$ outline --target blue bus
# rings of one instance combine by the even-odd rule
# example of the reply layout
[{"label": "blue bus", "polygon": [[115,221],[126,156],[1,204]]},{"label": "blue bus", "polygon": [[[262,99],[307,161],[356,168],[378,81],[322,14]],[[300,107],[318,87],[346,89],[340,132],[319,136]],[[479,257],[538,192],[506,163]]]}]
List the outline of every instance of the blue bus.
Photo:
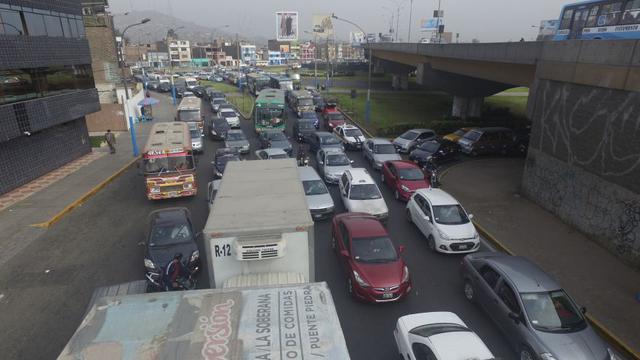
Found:
[{"label": "blue bus", "polygon": [[560,16],[558,29],[553,40],[582,39],[640,39],[640,0],[589,0],[566,5],[563,8]]}]

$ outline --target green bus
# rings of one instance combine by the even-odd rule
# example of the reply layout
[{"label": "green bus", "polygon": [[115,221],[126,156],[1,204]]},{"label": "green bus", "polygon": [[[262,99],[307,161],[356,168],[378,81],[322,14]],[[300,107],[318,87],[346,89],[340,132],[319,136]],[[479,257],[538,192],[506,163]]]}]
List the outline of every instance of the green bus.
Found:
[{"label": "green bus", "polygon": [[284,131],[286,127],[286,112],[284,91],[279,89],[264,89],[258,93],[258,95],[255,101],[253,113],[255,130],[259,133],[264,130],[271,129],[278,129]]},{"label": "green bus", "polygon": [[255,96],[263,89],[269,87],[270,83],[270,77],[266,75],[262,74],[254,73],[250,73],[246,75],[247,82],[247,86],[251,94]]}]

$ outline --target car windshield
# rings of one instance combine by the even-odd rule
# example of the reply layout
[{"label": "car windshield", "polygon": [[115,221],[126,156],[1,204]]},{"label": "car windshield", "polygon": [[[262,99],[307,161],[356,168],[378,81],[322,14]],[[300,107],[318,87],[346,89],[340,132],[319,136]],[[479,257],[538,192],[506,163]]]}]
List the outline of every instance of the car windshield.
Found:
[{"label": "car windshield", "polygon": [[456,332],[471,332],[469,329],[461,325],[452,323],[437,323],[433,324],[428,324],[416,327],[409,332],[422,337],[429,337],[443,333]]},{"label": "car windshield", "polygon": [[463,136],[466,134],[466,131],[462,129],[459,129],[454,132],[454,135],[462,137]]},{"label": "car windshield", "polygon": [[190,129],[190,135],[192,139],[199,138],[201,137],[201,134],[199,130],[197,129]]},{"label": "car windshield", "polygon": [[356,261],[364,263],[385,263],[397,261],[398,256],[389,237],[368,237],[364,238],[352,238],[352,251],[353,257]]},{"label": "car windshield", "polygon": [[348,157],[344,154],[328,154],[326,158],[326,165],[329,166],[345,166],[350,165],[350,161]]},{"label": "car windshield", "polygon": [[159,247],[187,243],[192,241],[192,234],[188,224],[173,224],[169,225],[157,225],[152,228],[149,243],[149,247]]},{"label": "car windshield", "polygon": [[396,152],[395,147],[391,144],[377,144],[379,145],[375,145],[375,153],[378,154],[395,154]]},{"label": "car windshield", "polygon": [[298,100],[298,105],[301,106],[309,106],[313,105],[313,99],[311,98],[303,98]]},{"label": "car windshield", "polygon": [[375,184],[362,184],[358,185],[353,185],[350,191],[349,198],[352,200],[368,200],[381,199],[382,196],[378,188]]},{"label": "car windshield", "polygon": [[213,104],[217,104],[218,105],[223,104],[227,101],[223,99],[214,99],[213,102]]},{"label": "car windshield", "polygon": [[268,139],[272,141],[286,141],[287,139],[283,132],[269,132],[267,133],[266,134]]},{"label": "car windshield", "polygon": [[470,131],[464,135],[464,138],[469,140],[474,141],[478,140],[481,136],[481,133],[480,133],[476,131]]},{"label": "car windshield", "polygon": [[358,129],[346,129],[345,132],[344,130],[345,136],[352,137],[360,137],[362,136],[362,132]]},{"label": "car windshield", "polygon": [[312,122],[306,121],[299,121],[298,124],[299,129],[312,129],[314,128],[314,124]]},{"label": "car windshield", "polygon": [[232,141],[239,141],[246,140],[246,138],[243,133],[237,132],[229,132],[231,133],[227,133],[227,138],[225,139]]},{"label": "car windshield", "polygon": [[520,294],[525,310],[533,327],[542,331],[569,331],[582,329],[585,325],[585,321],[581,313],[562,289],[550,292],[527,293]]},{"label": "car windshield", "polygon": [[398,169],[398,175],[400,179],[400,180],[413,181],[424,180],[424,174],[420,169],[416,168],[402,168]]},{"label": "car windshield", "polygon": [[289,157],[285,154],[275,154],[268,157],[271,159],[285,159]]},{"label": "car windshield", "polygon": [[180,121],[200,121],[200,111],[198,110],[181,110],[179,111],[178,112],[178,117]]},{"label": "car windshield", "polygon": [[416,139],[419,135],[419,133],[410,130],[400,135],[400,138],[403,139],[412,141]]},{"label": "car windshield", "polygon": [[418,146],[419,149],[423,151],[431,153],[435,153],[438,149],[440,146],[441,145],[435,142],[427,141]]},{"label": "car windshield", "polygon": [[221,111],[221,116],[226,118],[235,117],[237,116],[235,112],[231,111],[223,111],[222,113]]},{"label": "car windshield", "polygon": [[312,195],[316,195],[327,194],[328,190],[322,180],[310,180],[308,181],[303,181],[303,188],[304,186],[305,195],[309,196]]},{"label": "car windshield", "polygon": [[322,144],[325,145],[335,145],[340,144],[340,141],[334,136],[322,136],[320,139]]},{"label": "car windshield", "polygon": [[217,166],[224,166],[230,161],[240,161],[239,155],[235,154],[224,154],[226,155],[221,155],[217,156],[215,161]]},{"label": "car windshield", "polygon": [[145,173],[156,173],[177,172],[189,170],[194,168],[193,156],[168,156],[166,157],[148,158],[144,160],[144,167]]},{"label": "car windshield", "polygon": [[328,113],[328,119],[331,121],[342,121],[344,120],[344,116],[340,113],[335,112],[333,113]]},{"label": "car windshield", "polygon": [[304,119],[317,119],[316,114],[313,112],[303,112],[301,118]]},{"label": "car windshield", "polygon": [[445,205],[433,206],[434,216],[435,221],[440,224],[445,225],[458,225],[465,224],[469,222],[469,220],[464,210],[461,206],[457,204],[458,205]]}]

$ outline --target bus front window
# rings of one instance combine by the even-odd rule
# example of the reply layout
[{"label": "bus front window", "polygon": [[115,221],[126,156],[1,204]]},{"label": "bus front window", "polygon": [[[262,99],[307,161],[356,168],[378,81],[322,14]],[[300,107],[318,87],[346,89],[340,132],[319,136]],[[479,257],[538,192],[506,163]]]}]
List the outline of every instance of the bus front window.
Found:
[{"label": "bus front window", "polygon": [[258,111],[258,124],[262,126],[274,126],[280,124],[283,120],[283,110],[277,109],[262,109]]},{"label": "bus front window", "polygon": [[144,169],[145,173],[150,174],[156,174],[170,172],[178,172],[183,171],[190,170],[194,169],[194,164],[192,156],[170,156],[166,157],[154,158],[144,160]]}]

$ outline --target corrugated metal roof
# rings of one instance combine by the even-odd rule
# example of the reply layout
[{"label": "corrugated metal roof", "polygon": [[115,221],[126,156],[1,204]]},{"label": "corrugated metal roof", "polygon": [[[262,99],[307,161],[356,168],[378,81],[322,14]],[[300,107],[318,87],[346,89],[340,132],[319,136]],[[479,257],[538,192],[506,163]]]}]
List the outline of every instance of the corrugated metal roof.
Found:
[{"label": "corrugated metal roof", "polygon": [[306,282],[303,275],[299,273],[289,272],[284,273],[259,273],[239,275],[226,280],[223,285],[224,288],[240,288],[249,287],[268,286],[279,285],[302,284]]},{"label": "corrugated metal roof", "polygon": [[188,124],[183,122],[160,122],[153,125],[148,139],[144,149],[144,154],[152,150],[161,151],[176,148],[191,148],[191,139]]}]

